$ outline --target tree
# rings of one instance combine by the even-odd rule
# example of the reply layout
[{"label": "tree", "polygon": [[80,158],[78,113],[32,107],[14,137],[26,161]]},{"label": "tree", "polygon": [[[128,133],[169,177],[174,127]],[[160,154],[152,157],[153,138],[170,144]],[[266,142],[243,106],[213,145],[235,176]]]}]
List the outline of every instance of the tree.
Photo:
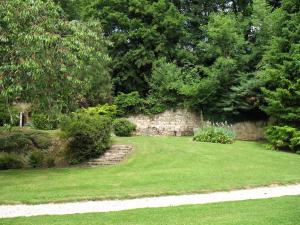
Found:
[{"label": "tree", "polygon": [[103,26],[105,34],[113,44],[109,49],[109,53],[113,60],[111,64],[113,71],[113,78],[116,90],[115,93],[122,92],[139,91],[142,95],[146,95],[149,89],[146,80],[150,78],[153,62],[161,57],[165,57],[169,60],[175,59],[179,47],[179,41],[184,31],[183,26],[185,18],[169,0],[158,0],[154,1],[144,0],[116,0],[112,1],[94,0],[88,8],[85,14],[85,18],[94,18],[99,20]]},{"label": "tree", "polygon": [[149,82],[150,90],[150,94],[149,99],[156,99],[156,105],[159,106],[160,104],[166,106],[163,108],[168,108],[176,106],[183,102],[183,97],[180,92],[180,88],[182,87],[183,83],[184,75],[182,69],[178,67],[175,63],[166,62],[166,58],[162,58],[158,60],[153,64],[152,76]]},{"label": "tree", "polygon": [[238,111],[232,101],[238,101],[238,99],[232,99],[228,97],[233,93],[233,88],[240,85],[240,82],[245,74],[246,66],[244,66],[248,63],[247,52],[246,50],[249,43],[245,40],[244,30],[241,23],[239,23],[239,18],[233,14],[215,13],[210,16],[210,20],[205,28],[206,32],[206,38],[204,41],[200,41],[197,46],[199,57],[201,57],[204,65],[201,76],[204,82],[203,84],[198,85],[200,89],[196,93],[202,97],[195,96],[198,100],[198,104],[202,104],[201,108],[205,108],[208,111],[216,113],[222,113],[226,112],[229,114],[234,111],[238,112]]},{"label": "tree", "polygon": [[273,34],[270,41],[261,63],[261,68],[257,76],[265,82],[263,90],[266,103],[262,108],[273,120],[276,124],[285,124],[293,126],[300,126],[300,66],[299,62],[300,58],[300,6],[300,2],[295,0],[282,0],[283,7],[277,9],[273,12],[276,20],[277,28]]},{"label": "tree", "polygon": [[55,111],[57,112],[73,110],[83,100],[89,97],[89,90],[96,90],[93,84],[102,80],[104,85],[99,85],[99,96],[103,92],[108,93],[110,88],[107,66],[109,58],[106,52],[106,43],[101,33],[101,29],[98,23],[94,22],[84,23],[76,21],[70,22],[66,21],[62,15],[61,9],[55,4],[49,0],[21,1],[23,0],[3,0],[0,4],[0,73],[1,95],[5,97],[11,104],[14,101],[24,101],[32,103],[33,106],[39,110],[47,112]]},{"label": "tree", "polygon": [[202,109],[210,114],[219,114],[232,117],[241,114],[253,113],[259,111],[259,104],[261,100],[260,86],[261,82],[257,79],[252,71],[248,69],[249,57],[249,50],[250,44],[245,38],[243,24],[239,23],[239,18],[232,14],[219,13],[215,13],[210,16],[210,20],[204,29],[206,38],[202,41],[200,40],[197,45],[199,57],[203,65],[179,67],[174,63],[167,62],[166,59],[157,61],[154,65],[150,82],[150,97],[156,99],[157,103],[165,104],[165,108],[177,106],[185,106],[196,109]]}]

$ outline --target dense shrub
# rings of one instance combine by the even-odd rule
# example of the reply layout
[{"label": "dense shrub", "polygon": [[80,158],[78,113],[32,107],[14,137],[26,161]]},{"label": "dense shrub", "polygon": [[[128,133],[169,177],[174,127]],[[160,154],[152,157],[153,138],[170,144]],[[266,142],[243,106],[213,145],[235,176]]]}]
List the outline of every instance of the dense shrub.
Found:
[{"label": "dense shrub", "polygon": [[115,97],[114,102],[116,106],[117,112],[117,116],[122,117],[122,116],[138,114],[156,114],[161,113],[168,109],[169,108],[171,108],[171,106],[166,104],[161,101],[162,97],[162,96],[157,97],[156,95],[148,95],[147,97],[143,98],[140,96],[138,92],[135,91],[127,94],[121,93]]},{"label": "dense shrub", "polygon": [[198,129],[195,133],[193,139],[194,141],[205,142],[217,143],[226,144],[232,144],[235,138],[235,134],[231,127],[226,124],[214,124],[206,125]]},{"label": "dense shrub", "polygon": [[290,149],[296,152],[300,150],[300,131],[296,128],[288,126],[271,126],[266,129],[266,137],[274,149]]},{"label": "dense shrub", "polygon": [[16,169],[24,167],[25,164],[23,158],[20,156],[14,153],[10,153],[0,152],[0,169]]},{"label": "dense shrub", "polygon": [[0,136],[0,151],[8,152],[8,153],[12,152],[19,153],[26,153],[31,150],[38,149],[48,149],[51,145],[52,144],[50,136],[46,133],[38,131],[27,131],[16,130],[12,131],[1,131]]},{"label": "dense shrub", "polygon": [[59,116],[53,114],[49,115],[44,113],[35,113],[32,118],[32,121],[33,125],[36,129],[45,130],[53,130],[57,128],[59,123]]},{"label": "dense shrub", "polygon": [[115,105],[103,104],[105,105],[99,105],[95,107],[89,107],[85,109],[81,109],[79,112],[79,113],[83,112],[92,115],[96,115],[107,116],[111,118],[115,118],[116,114],[117,114],[117,110]]},{"label": "dense shrub", "polygon": [[121,93],[115,97],[114,102],[114,103],[117,107],[117,114],[118,116],[122,116],[130,114],[136,114],[141,112],[143,107],[143,99],[142,99],[137,91],[133,91],[135,92],[127,93],[129,94]]},{"label": "dense shrub", "polygon": [[[12,130],[8,131],[4,129],[0,129],[0,150],[4,155],[0,157],[2,157],[3,163],[3,168],[20,168],[19,164],[23,167],[28,165],[35,168],[36,167],[48,166],[49,167],[53,166],[55,158],[51,155],[51,151],[50,147],[54,144],[53,137],[47,133],[42,131],[37,131],[30,129],[13,128]],[[62,150],[55,147],[55,151]],[[17,162],[14,164],[15,160]]]},{"label": "dense shrub", "polygon": [[153,95],[146,96],[148,97],[144,99],[144,105],[143,103],[142,113],[146,114],[148,115],[161,113],[165,111],[169,108],[166,104],[163,103],[155,97]]},{"label": "dense shrub", "polygon": [[0,139],[0,150],[8,153],[12,152],[21,153],[26,152],[33,148],[34,146],[33,142],[32,141],[26,134],[20,133],[11,133],[13,134],[9,134],[6,136],[1,136]]},{"label": "dense shrub", "polygon": [[131,136],[132,132],[136,129],[136,125],[131,122],[128,120],[124,118],[118,118],[120,119],[116,119],[113,123],[113,125],[114,133],[118,136],[122,136],[124,137]]},{"label": "dense shrub", "polygon": [[300,132],[298,132],[295,137],[294,136],[291,140],[291,143],[290,148],[296,152],[296,153],[300,154]]},{"label": "dense shrub", "polygon": [[64,118],[61,124],[61,128],[69,140],[68,149],[66,157],[69,162],[73,164],[79,163],[100,155],[105,152],[105,150],[109,148],[110,144],[111,123],[111,119],[107,117],[94,115],[94,116],[86,114],[75,114],[71,116]]},{"label": "dense shrub", "polygon": [[48,149],[52,144],[52,142],[50,136],[48,134],[40,132],[33,132],[28,134],[28,138],[31,139],[31,140],[36,148],[41,149]]},{"label": "dense shrub", "polygon": [[31,153],[29,156],[29,160],[28,158],[29,164],[30,166],[34,168],[41,167],[42,167],[44,163],[45,155],[43,152],[36,150],[32,152]]}]

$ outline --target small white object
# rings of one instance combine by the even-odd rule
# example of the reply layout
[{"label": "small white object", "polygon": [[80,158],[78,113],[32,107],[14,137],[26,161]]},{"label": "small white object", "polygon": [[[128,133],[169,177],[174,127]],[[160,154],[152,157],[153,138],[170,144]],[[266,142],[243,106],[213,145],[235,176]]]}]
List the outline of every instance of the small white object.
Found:
[{"label": "small white object", "polygon": [[23,112],[20,112],[19,117],[19,126],[22,127],[23,127]]}]

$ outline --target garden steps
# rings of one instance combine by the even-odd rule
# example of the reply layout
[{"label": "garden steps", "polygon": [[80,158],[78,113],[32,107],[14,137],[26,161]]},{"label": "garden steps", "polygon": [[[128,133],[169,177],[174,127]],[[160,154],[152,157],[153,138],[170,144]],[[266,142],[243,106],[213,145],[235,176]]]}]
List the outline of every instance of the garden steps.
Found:
[{"label": "garden steps", "polygon": [[103,155],[98,158],[94,159],[92,159],[86,163],[86,165],[93,166],[113,165],[114,165],[120,162],[121,161],[132,151],[133,147],[130,145],[126,145],[114,144],[116,145],[112,145],[110,149],[106,151]]}]

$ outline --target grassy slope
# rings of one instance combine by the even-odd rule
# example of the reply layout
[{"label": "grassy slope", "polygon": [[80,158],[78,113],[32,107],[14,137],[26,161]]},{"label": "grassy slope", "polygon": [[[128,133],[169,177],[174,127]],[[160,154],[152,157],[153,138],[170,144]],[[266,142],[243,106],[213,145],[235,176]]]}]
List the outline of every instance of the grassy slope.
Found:
[{"label": "grassy slope", "polygon": [[241,188],[279,183],[293,183],[300,182],[300,175],[299,171],[300,155],[265,150],[262,144],[251,142],[237,142],[232,145],[227,145],[193,142],[189,137],[133,137],[131,138],[117,138],[115,142],[135,144],[135,150],[127,160],[116,166],[92,168],[78,168],[0,171],[0,203],[30,203],[68,201],[91,199],[121,198],[199,192],[203,192]]},{"label": "grassy slope", "polygon": [[193,225],[197,224],[208,225],[291,225],[300,225],[300,196],[296,197],[285,197],[273,199],[223,203],[213,204],[175,207],[133,210],[120,212],[84,214],[57,216],[45,216],[26,218],[4,219],[0,220],[0,225],[51,225],[100,225],[104,224],[117,225],[160,225]]}]

